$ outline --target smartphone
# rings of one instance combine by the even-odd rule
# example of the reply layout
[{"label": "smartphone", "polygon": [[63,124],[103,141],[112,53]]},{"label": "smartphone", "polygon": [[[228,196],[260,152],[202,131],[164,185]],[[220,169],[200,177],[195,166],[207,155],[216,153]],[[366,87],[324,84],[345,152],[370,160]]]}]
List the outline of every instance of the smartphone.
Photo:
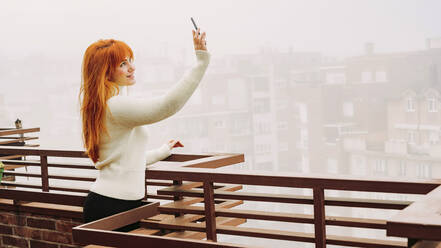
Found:
[{"label": "smartphone", "polygon": [[[191,20],[194,26],[196,32],[198,29],[198,28],[192,16],[191,19]],[[200,34],[200,33],[199,32],[199,34]]]}]

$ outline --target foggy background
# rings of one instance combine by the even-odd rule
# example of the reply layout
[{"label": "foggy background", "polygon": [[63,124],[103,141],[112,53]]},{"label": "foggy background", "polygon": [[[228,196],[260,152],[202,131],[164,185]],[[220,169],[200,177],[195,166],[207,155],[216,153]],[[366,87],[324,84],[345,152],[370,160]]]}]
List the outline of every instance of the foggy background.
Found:
[{"label": "foggy background", "polygon": [[[113,38],[124,41],[134,50],[137,84],[129,89],[129,95],[140,97],[153,97],[163,94],[175,84],[195,60],[191,31],[190,17],[194,17],[201,29],[207,32],[207,47],[213,57],[199,88],[181,111],[173,117],[148,127],[150,131],[149,147],[154,148],[171,139],[179,139],[186,147],[175,151],[189,153],[214,152],[243,152],[247,161],[238,168],[262,170],[414,178],[439,178],[441,174],[441,114],[440,110],[441,76],[441,2],[436,0],[302,1],[102,1],[22,1],[0,1],[1,38],[0,44],[0,127],[12,127],[16,118],[20,118],[25,127],[41,127],[39,143],[43,147],[82,149],[78,99],[82,57],[86,48],[99,39]],[[378,235],[370,230],[354,230],[352,234],[359,236]],[[394,198],[380,193],[371,197],[390,199]],[[311,209],[295,208],[301,212],[310,213]],[[354,212],[353,216],[363,216],[367,213]],[[327,230],[331,233],[341,234],[339,230]],[[255,209],[265,210],[264,204]],[[279,207],[280,211],[294,209]]]}]

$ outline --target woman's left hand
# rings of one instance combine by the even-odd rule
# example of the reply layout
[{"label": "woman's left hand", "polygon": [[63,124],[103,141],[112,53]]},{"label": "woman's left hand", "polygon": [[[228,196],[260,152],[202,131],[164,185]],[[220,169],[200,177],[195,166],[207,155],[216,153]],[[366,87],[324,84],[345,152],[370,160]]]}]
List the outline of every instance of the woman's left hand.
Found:
[{"label": "woman's left hand", "polygon": [[170,149],[178,147],[184,147],[180,141],[176,140],[170,140],[168,143],[168,145]]}]

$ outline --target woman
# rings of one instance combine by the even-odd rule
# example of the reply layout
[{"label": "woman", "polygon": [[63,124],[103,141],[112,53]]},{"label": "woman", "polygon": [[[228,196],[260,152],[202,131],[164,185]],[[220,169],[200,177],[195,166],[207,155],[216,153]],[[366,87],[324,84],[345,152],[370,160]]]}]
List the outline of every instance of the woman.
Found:
[{"label": "woman", "polygon": [[[145,167],[169,156],[172,148],[181,146],[179,142],[172,140],[168,143],[155,150],[145,151],[148,135],[142,126],[160,121],[171,116],[180,110],[196,89],[204,74],[209,62],[210,56],[206,49],[205,32],[201,34],[199,28],[197,32],[193,31],[193,39],[197,62],[195,66],[169,91],[164,96],[156,98],[136,98],[120,95],[121,87],[135,84],[133,57],[133,52],[124,42],[113,40],[99,40],[88,47],[84,56],[82,72],[81,101],[81,108],[83,137],[86,151],[99,172],[97,179],[93,184],[85,201],[83,210],[85,222],[89,222],[140,206],[145,194]],[[137,226],[131,225],[118,230],[127,231]]]}]

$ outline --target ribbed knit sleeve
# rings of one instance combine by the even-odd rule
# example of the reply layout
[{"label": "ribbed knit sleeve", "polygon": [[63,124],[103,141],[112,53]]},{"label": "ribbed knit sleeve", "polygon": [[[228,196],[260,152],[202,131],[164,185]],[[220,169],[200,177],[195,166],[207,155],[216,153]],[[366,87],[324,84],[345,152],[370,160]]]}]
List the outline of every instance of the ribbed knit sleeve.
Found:
[{"label": "ribbed knit sleeve", "polygon": [[155,163],[168,157],[171,153],[170,147],[166,144],[164,144],[159,148],[151,150],[148,150],[146,153],[146,165],[150,165]]},{"label": "ribbed knit sleeve", "polygon": [[115,96],[109,99],[107,103],[112,116],[116,122],[126,126],[131,127],[149,124],[157,122],[167,118],[171,116],[180,110],[191,96],[199,84],[205,72],[210,60],[210,55],[207,51],[197,50],[196,55],[197,60],[196,65],[192,67],[172,89],[167,92],[164,96],[152,98],[137,98],[126,96]]}]

